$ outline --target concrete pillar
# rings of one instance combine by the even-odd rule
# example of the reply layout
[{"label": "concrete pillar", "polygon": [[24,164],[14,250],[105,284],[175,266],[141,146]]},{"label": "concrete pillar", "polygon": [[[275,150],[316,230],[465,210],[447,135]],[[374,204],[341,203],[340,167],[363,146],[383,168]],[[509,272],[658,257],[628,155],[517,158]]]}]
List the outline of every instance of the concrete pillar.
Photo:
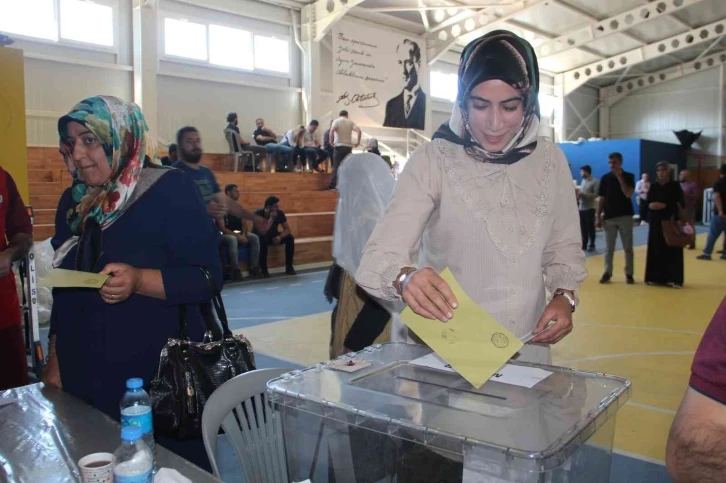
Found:
[{"label": "concrete pillar", "polygon": [[566,141],[567,139],[565,116],[566,116],[565,101],[565,97],[564,74],[557,74],[554,79],[555,83],[554,87],[555,107],[553,114],[554,136],[554,141],[559,142]]},{"label": "concrete pillar", "polygon": [[301,30],[302,36],[302,43],[304,51],[303,56],[303,95],[306,96],[307,104],[307,115],[305,121],[306,125],[312,119],[319,119],[321,115],[328,111],[328,107],[323,105],[323,99],[321,93],[321,43],[314,40],[314,5],[308,5],[302,9],[301,16],[302,26]]},{"label": "concrete pillar", "polygon": [[604,101],[606,93],[606,89],[599,89],[599,99],[600,107],[598,115],[599,115],[599,137],[605,139],[609,138],[610,134],[610,130],[609,126],[610,120],[610,104],[606,101]]},{"label": "concrete pillar", "polygon": [[133,0],[133,55],[134,101],[141,107],[149,127],[151,138],[156,141],[159,132],[158,123],[157,73],[159,53],[158,52],[159,39],[158,14],[158,0]]}]

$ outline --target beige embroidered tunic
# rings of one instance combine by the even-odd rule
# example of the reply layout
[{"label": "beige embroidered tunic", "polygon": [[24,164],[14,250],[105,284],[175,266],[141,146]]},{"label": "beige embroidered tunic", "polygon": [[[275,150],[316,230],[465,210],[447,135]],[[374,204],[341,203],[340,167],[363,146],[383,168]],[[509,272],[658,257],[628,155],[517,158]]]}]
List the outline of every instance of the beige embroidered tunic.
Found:
[{"label": "beige embroidered tunic", "polygon": [[[399,298],[392,284],[402,268],[407,266],[430,267],[438,271],[449,267],[463,288],[470,297],[517,336],[522,337],[533,330],[545,307],[545,288],[551,292],[557,289],[577,290],[587,275],[581,237],[575,193],[567,161],[561,149],[549,140],[540,137],[536,150],[525,158],[511,165],[487,163],[471,159],[462,147],[439,138],[420,147],[413,153],[400,177],[385,216],[377,225],[365,249],[356,278],[359,285],[376,297],[391,301]],[[529,360],[547,361],[550,357],[547,348],[527,347]],[[399,322],[393,329],[393,340],[413,339]]]}]

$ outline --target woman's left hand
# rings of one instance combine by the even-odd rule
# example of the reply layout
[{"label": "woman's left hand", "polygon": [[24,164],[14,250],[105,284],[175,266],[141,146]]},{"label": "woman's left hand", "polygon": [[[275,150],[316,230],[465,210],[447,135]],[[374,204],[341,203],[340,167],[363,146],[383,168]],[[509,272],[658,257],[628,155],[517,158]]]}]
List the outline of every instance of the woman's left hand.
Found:
[{"label": "woman's left hand", "polygon": [[117,263],[112,263],[105,266],[100,273],[106,275],[110,275],[110,277],[99,291],[102,298],[107,304],[117,304],[126,300],[135,292],[137,291],[141,280],[141,270],[127,264]]},{"label": "woman's left hand", "polygon": [[537,333],[545,329],[550,321],[556,321],[553,325],[544,332],[536,336],[530,343],[549,344],[553,344],[558,342],[572,331],[573,326],[572,321],[572,310],[569,302],[564,296],[558,296],[553,298],[546,307],[533,332]]}]

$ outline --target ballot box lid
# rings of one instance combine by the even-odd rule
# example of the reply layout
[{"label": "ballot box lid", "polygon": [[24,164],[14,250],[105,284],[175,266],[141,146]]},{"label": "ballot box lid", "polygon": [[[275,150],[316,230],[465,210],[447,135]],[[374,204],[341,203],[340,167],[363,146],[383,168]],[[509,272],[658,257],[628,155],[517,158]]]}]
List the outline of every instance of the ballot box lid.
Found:
[{"label": "ballot box lid", "polygon": [[[621,377],[547,365],[509,362],[516,368],[542,370],[552,373],[531,387],[502,383],[493,378],[477,390],[457,373],[411,363],[432,353],[426,346],[396,342],[376,345],[354,354],[284,375],[268,382],[269,401],[279,411],[302,411],[341,423],[386,434],[429,446],[433,449],[455,454],[480,453],[491,459],[505,459],[508,465],[523,465],[544,468],[560,465],[612,418],[629,397],[630,381]],[[612,440],[601,443],[608,451]]]}]

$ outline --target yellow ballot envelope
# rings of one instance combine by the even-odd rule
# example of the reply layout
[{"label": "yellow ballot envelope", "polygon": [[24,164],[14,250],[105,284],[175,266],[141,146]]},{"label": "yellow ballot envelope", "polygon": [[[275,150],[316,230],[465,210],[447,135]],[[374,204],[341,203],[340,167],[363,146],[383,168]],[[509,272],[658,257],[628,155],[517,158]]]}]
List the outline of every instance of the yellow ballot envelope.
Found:
[{"label": "yellow ballot envelope", "polygon": [[39,280],[39,285],[44,287],[63,288],[101,288],[108,279],[110,275],[104,275],[96,273],[83,272],[63,269],[54,269]]},{"label": "yellow ballot envelope", "polygon": [[454,316],[447,324],[437,320],[429,320],[414,313],[409,307],[401,313],[401,320],[434,351],[465,379],[478,389],[522,348],[522,342],[484,310],[468,297],[448,268],[439,275],[447,282],[457,299],[459,305],[457,309],[452,311]]}]

